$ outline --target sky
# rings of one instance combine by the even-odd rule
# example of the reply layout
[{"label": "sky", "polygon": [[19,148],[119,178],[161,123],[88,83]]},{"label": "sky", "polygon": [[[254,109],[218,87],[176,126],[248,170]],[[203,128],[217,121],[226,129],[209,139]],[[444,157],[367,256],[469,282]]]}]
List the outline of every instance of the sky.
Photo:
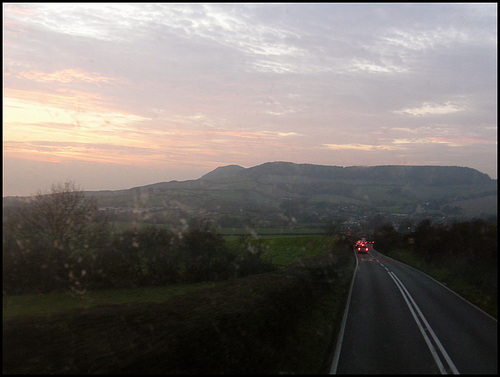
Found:
[{"label": "sky", "polygon": [[72,181],[83,190],[118,190],[167,181],[196,179],[220,166],[236,164],[246,168],[273,161],[339,166],[411,165],[469,166],[497,179],[497,3],[433,3],[314,3],[3,3],[3,196],[25,196],[48,190],[52,184]]}]

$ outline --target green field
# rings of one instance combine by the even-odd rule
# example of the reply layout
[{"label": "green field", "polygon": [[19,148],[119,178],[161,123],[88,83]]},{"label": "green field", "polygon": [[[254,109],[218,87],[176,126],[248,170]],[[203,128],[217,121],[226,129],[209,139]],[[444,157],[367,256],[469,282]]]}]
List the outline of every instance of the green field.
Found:
[{"label": "green field", "polygon": [[292,236],[290,237],[283,237],[269,238],[264,241],[266,251],[263,258],[271,263],[280,267],[286,267],[300,259],[325,253],[331,250],[330,244],[331,240],[321,236]]},{"label": "green field", "polygon": [[114,289],[93,291],[82,294],[64,293],[57,292],[48,294],[38,295],[29,295],[11,296],[3,297],[3,319],[24,315],[56,313],[76,309],[82,309],[104,304],[115,304],[149,302],[162,302],[172,297],[208,287],[214,286],[221,283],[206,282],[200,283],[181,285],[172,285],[161,287],[148,287],[125,289]]},{"label": "green field", "polygon": [[[72,293],[54,293],[38,295],[3,296],[3,319],[21,315],[52,313],[106,304],[114,304],[148,302],[162,302],[174,296],[222,283],[206,282],[202,283],[179,285],[172,285],[161,287],[147,287],[128,289],[116,289],[92,291],[80,295]],[[264,251],[263,256],[264,260],[280,267],[286,267],[299,259],[331,251],[330,244],[331,240],[322,236],[292,236],[288,237],[249,238],[245,246],[252,250],[258,247]],[[238,240],[226,241],[229,247],[235,249],[238,245]]]},{"label": "green field", "polygon": [[287,228],[283,227],[267,228],[250,228],[217,228],[216,231],[219,234],[225,237],[237,237],[243,235],[247,235],[253,237],[260,238],[274,236],[303,236],[317,235],[321,234],[325,232],[323,228],[319,227],[315,228]]}]

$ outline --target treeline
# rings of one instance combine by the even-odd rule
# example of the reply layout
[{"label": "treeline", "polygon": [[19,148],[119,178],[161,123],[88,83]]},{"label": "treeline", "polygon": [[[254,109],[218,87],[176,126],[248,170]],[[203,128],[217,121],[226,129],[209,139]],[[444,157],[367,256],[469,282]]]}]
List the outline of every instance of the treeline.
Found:
[{"label": "treeline", "polygon": [[375,229],[375,249],[389,256],[397,256],[399,250],[403,250],[432,268],[435,267],[445,271],[445,280],[451,284],[465,284],[484,298],[486,307],[494,308],[492,312],[496,312],[497,298],[497,275],[498,263],[497,222],[490,223],[482,219],[478,219],[448,224],[432,224],[431,220],[427,219],[421,221],[412,233],[402,233],[395,230],[392,225],[385,225]]},{"label": "treeline", "polygon": [[186,283],[204,281],[214,281],[274,270],[274,266],[264,262],[261,257],[262,251],[254,248],[248,249],[243,238],[236,248],[229,248],[222,237],[214,232],[202,222],[194,220],[189,222],[183,231],[177,232],[164,228],[148,227],[117,233],[112,231],[107,221],[100,215],[95,201],[88,199],[71,183],[53,185],[50,193],[37,195],[33,200],[4,217],[3,228],[3,295],[10,295],[44,293],[56,291],[67,291],[82,292],[86,290],[146,286],[157,286],[172,283]]}]

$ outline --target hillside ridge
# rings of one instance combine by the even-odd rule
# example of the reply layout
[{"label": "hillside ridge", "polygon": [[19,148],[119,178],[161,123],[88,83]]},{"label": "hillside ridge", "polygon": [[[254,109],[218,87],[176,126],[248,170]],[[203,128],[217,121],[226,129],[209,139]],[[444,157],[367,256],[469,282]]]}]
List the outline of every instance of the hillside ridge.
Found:
[{"label": "hillside ridge", "polygon": [[[473,168],[453,166],[414,166],[392,165],[368,166],[333,166],[296,163],[277,161],[246,168],[238,165],[221,166],[197,179],[181,181],[162,182],[123,190],[107,191],[86,191],[85,194],[96,199],[103,214],[116,221],[130,222],[147,221],[153,224],[177,224],[190,218],[210,216],[219,226],[234,227],[250,224],[267,227],[288,222],[316,225],[334,218],[343,218],[347,221],[359,223],[377,215],[394,216],[395,221],[403,217],[417,221],[422,218],[431,217],[440,221],[445,218],[488,216],[497,216],[497,181]],[[23,197],[4,197],[3,204],[12,207],[23,202]]]},{"label": "hillside ridge", "polygon": [[488,175],[472,168],[455,166],[407,165],[348,166],[347,167],[309,164],[305,163],[299,164],[288,162],[278,161],[276,162],[267,162],[253,167],[245,168],[238,165],[230,165],[219,167],[201,177],[202,180],[211,180],[237,176],[243,176],[255,178],[269,176],[296,176],[312,178],[331,179],[381,179],[385,181],[429,185],[463,185],[490,183],[493,181]]}]

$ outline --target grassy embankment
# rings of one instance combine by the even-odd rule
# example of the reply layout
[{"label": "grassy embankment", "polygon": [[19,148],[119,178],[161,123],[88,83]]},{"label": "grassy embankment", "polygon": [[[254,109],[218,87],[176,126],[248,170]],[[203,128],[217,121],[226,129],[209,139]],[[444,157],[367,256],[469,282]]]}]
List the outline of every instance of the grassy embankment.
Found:
[{"label": "grassy embankment", "polygon": [[[87,293],[85,299],[56,294],[29,298],[25,297],[4,298],[4,372],[33,373],[60,373],[65,372],[88,373],[104,372],[159,373],[311,373],[324,372],[328,369],[354,266],[352,251],[345,249],[334,249],[323,237],[295,237],[282,239],[272,238],[258,242],[266,251],[266,257],[283,268],[276,272],[251,276],[206,287],[202,284],[192,286],[155,288]],[[36,315],[28,313],[37,312],[36,301],[40,303],[38,312],[53,306],[54,312]],[[32,299],[30,308],[24,303]]]}]

